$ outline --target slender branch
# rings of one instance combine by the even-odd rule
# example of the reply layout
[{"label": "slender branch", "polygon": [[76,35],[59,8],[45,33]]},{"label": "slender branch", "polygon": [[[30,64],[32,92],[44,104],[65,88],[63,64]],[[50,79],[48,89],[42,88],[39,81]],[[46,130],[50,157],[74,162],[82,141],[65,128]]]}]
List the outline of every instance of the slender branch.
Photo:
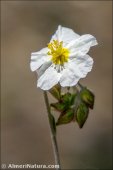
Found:
[{"label": "slender branch", "polygon": [[79,81],[78,84],[82,90],[84,87]]},{"label": "slender branch", "polygon": [[49,122],[50,130],[51,137],[54,154],[55,160],[55,165],[59,165],[59,167],[56,168],[56,170],[62,170],[60,168],[60,160],[59,155],[57,142],[56,137],[56,135],[53,129],[53,127],[50,116],[51,116],[51,112],[49,103],[48,96],[46,91],[44,91],[44,96],[46,107],[47,109]]}]

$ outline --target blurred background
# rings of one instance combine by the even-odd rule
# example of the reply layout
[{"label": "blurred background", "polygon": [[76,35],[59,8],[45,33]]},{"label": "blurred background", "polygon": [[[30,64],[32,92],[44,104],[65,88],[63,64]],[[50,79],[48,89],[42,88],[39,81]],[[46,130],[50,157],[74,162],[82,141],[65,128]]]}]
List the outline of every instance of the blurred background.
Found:
[{"label": "blurred background", "polygon": [[[87,121],[82,130],[78,128],[77,122],[59,126],[57,130],[57,136],[62,168],[63,169],[112,169],[112,1],[1,1],[1,114],[1,118],[2,128],[1,132],[2,150],[2,163],[6,163],[23,164],[27,163],[36,164],[54,164],[54,159],[51,142],[48,123],[46,108],[44,104],[43,91],[36,88],[37,76],[30,69],[29,65],[31,52],[37,51],[46,46],[59,24],[71,28],[80,35],[88,33],[93,35],[97,38],[99,45],[90,49],[89,54],[94,58],[94,66],[92,72],[90,72],[86,78],[79,81],[83,84],[88,86],[94,92],[96,97],[94,110],[91,110]],[[51,95],[50,98],[52,100]]]}]

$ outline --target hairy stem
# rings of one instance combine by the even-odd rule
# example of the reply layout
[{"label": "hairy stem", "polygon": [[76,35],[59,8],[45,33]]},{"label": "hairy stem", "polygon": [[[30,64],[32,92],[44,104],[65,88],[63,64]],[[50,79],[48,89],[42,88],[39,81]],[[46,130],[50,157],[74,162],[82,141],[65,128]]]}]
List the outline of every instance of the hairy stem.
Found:
[{"label": "hairy stem", "polygon": [[56,134],[53,128],[53,126],[51,120],[51,112],[49,103],[48,96],[46,91],[44,91],[44,97],[47,110],[48,114],[49,124],[51,137],[52,143],[54,154],[55,161],[55,165],[59,165],[59,167],[56,167],[56,170],[61,170],[60,167],[60,160],[59,155],[57,142],[56,138]]}]

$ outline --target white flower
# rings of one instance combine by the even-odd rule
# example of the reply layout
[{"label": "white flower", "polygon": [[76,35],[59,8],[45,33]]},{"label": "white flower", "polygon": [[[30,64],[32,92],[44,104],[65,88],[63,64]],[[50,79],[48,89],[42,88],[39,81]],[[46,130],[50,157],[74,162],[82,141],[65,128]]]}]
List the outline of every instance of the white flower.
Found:
[{"label": "white flower", "polygon": [[91,71],[93,64],[93,59],[88,55],[87,54],[91,46],[93,46],[97,45],[97,42],[95,37],[89,34],[86,34],[81,36],[77,34],[71,29],[65,27],[59,26],[58,25],[58,29],[52,37],[47,47],[37,52],[33,52],[31,55],[31,61],[30,66],[32,71],[36,71],[38,73],[38,77],[37,86],[44,90],[48,90],[58,83],[63,87],[67,87],[76,85],[78,82],[80,78],[82,78],[86,77],[87,73]]}]

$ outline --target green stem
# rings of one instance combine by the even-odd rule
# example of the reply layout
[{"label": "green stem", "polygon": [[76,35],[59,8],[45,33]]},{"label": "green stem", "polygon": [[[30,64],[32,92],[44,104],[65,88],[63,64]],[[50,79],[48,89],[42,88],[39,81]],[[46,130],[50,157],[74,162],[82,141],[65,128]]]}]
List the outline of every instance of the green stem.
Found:
[{"label": "green stem", "polygon": [[59,165],[58,169],[57,167],[56,170],[61,170],[60,167],[60,160],[59,155],[57,142],[56,138],[56,134],[55,134],[51,120],[51,112],[49,103],[48,96],[46,91],[44,91],[44,96],[46,107],[47,109],[49,122],[50,130],[51,137],[52,143],[54,154],[55,161],[55,165]]},{"label": "green stem", "polygon": [[78,84],[82,90],[84,87],[79,81]]}]

